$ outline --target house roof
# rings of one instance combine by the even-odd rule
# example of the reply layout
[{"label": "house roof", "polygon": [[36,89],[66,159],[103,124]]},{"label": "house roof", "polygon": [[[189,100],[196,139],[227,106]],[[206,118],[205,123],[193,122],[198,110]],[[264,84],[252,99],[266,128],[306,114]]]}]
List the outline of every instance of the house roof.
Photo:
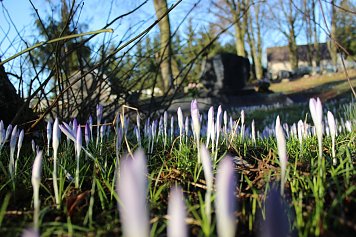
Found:
[{"label": "house roof", "polygon": [[[267,48],[267,61],[270,62],[282,62],[289,61],[289,51],[288,46],[281,46],[279,47],[275,47]],[[298,53],[298,57],[299,61],[308,61],[308,46],[313,47],[313,45],[298,45],[297,47]],[[320,59],[323,60],[330,60],[331,58],[328,48],[327,43],[319,43],[319,51]]]}]

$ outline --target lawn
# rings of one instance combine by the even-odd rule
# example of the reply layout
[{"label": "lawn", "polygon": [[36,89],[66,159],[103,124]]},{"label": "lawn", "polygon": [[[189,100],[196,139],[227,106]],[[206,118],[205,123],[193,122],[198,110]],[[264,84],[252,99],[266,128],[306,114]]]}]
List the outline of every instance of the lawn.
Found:
[{"label": "lawn", "polygon": [[[46,236],[175,236],[171,234],[197,236],[255,236],[260,234],[264,236],[355,236],[356,210],[355,148],[356,106],[351,98],[323,102],[321,112],[317,103],[295,105],[285,108],[272,106],[226,114],[216,106],[208,113],[193,106],[191,114],[174,114],[163,116],[154,120],[126,117],[123,109],[112,124],[102,125],[100,108],[93,122],[83,122],[79,126],[76,120],[51,123],[43,137],[31,143],[31,137],[25,133],[24,145],[19,146],[20,131],[14,128],[10,130],[7,125],[0,125],[0,227],[0,236],[17,236],[23,233]],[[327,114],[328,110],[332,112],[336,122],[334,127]],[[337,132],[332,143],[333,131]]]}]

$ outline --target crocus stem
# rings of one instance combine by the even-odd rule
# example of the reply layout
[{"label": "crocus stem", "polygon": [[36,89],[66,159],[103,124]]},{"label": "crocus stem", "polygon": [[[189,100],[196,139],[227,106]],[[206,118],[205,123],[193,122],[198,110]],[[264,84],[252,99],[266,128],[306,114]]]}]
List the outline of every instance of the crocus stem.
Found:
[{"label": "crocus stem", "polygon": [[35,182],[34,184],[33,182],[33,188],[34,194],[33,192],[34,202],[34,215],[33,219],[34,223],[34,228],[37,232],[39,228],[39,216],[40,206],[39,195],[39,191],[40,183]]},{"label": "crocus stem", "polygon": [[57,177],[57,155],[58,154],[54,153],[54,159],[53,176],[53,185],[55,196],[55,200],[57,209],[61,208],[60,207],[60,203],[58,190]]}]

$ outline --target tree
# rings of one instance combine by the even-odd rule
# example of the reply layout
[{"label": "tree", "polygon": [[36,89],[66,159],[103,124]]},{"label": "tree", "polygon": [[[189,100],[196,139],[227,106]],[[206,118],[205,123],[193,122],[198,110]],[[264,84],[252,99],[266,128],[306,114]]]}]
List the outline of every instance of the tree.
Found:
[{"label": "tree", "polygon": [[337,67],[337,48],[336,43],[337,39],[336,34],[336,21],[337,17],[336,12],[337,12],[336,7],[336,0],[332,0],[331,3],[331,28],[330,35],[332,40],[330,41],[329,46],[329,50],[332,61],[334,66]]},{"label": "tree", "polygon": [[356,55],[356,16],[355,18],[356,7],[348,0],[343,0],[340,2],[340,6],[335,9],[336,18],[335,23],[336,28],[334,32],[337,42],[348,52],[342,52],[342,50],[338,50],[345,55],[345,57],[351,56],[351,58]]},{"label": "tree", "polygon": [[233,23],[235,33],[234,35],[236,50],[237,55],[241,56],[246,57],[245,39],[248,25],[248,17],[247,12],[250,4],[250,0],[217,0],[212,2],[217,10],[215,13],[221,21],[231,23]]},{"label": "tree", "polygon": [[261,3],[256,3],[250,10],[247,14],[248,14],[248,30],[247,32],[248,40],[251,52],[251,56],[253,60],[254,69],[256,78],[260,80],[261,79],[263,78],[262,55],[262,47],[261,26],[261,22],[263,17],[262,14],[262,7]]},{"label": "tree", "polygon": [[290,0],[286,1],[280,0],[277,2],[273,1],[269,2],[270,13],[272,14],[273,20],[276,25],[278,29],[287,40],[288,44],[289,54],[289,61],[291,66],[291,70],[295,71],[298,67],[298,56],[296,39],[298,30],[296,29],[299,18],[301,6],[300,1]]},{"label": "tree", "polygon": [[[161,47],[159,56],[160,60],[161,75],[163,84],[164,91],[168,91],[169,89],[173,87],[172,59],[171,36],[170,24],[169,15],[167,15],[159,21],[160,38],[160,47]],[[154,0],[154,5],[156,13],[157,19],[160,19],[168,11],[167,2],[166,0]]]}]

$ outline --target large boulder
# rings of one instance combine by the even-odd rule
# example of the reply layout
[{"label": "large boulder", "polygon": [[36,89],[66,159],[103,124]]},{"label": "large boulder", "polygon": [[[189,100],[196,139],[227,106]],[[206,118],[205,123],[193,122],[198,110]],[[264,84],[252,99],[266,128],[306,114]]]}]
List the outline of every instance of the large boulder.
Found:
[{"label": "large boulder", "polygon": [[202,69],[201,77],[201,81],[204,86],[207,90],[207,95],[219,97],[220,96],[234,96],[239,94],[239,93],[244,87],[246,83],[249,78],[250,67],[250,63],[248,59],[235,54],[227,53],[220,53],[211,58],[209,58],[203,62]]}]

